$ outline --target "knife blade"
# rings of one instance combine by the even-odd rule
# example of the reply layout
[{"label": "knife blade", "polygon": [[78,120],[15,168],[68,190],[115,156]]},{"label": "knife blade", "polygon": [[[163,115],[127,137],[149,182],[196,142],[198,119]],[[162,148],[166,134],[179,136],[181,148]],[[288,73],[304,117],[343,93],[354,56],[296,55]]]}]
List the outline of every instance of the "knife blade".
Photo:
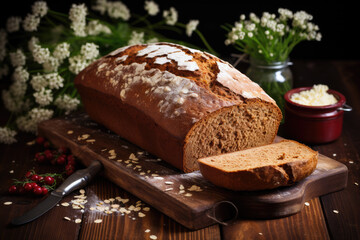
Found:
[{"label": "knife blade", "polygon": [[87,185],[91,180],[102,168],[102,164],[98,161],[93,161],[87,168],[79,170],[74,173],[67,178],[58,188],[51,192],[49,197],[48,197],[33,208],[21,216],[13,219],[11,223],[14,225],[21,225],[32,221],[36,219],[44,214],[51,209],[64,197],[73,191],[81,188]]}]

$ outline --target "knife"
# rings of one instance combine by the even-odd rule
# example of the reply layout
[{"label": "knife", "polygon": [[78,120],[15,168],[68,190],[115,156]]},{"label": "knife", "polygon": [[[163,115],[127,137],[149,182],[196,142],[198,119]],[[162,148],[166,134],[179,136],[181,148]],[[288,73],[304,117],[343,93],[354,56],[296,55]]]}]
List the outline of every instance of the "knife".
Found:
[{"label": "knife", "polygon": [[58,188],[51,192],[50,196],[48,197],[23,215],[19,217],[13,219],[11,223],[14,225],[21,225],[32,221],[36,219],[54,207],[63,197],[67,195],[73,191],[81,188],[87,185],[91,180],[102,168],[102,164],[98,161],[93,161],[87,168],[79,170],[74,173],[67,178]]}]

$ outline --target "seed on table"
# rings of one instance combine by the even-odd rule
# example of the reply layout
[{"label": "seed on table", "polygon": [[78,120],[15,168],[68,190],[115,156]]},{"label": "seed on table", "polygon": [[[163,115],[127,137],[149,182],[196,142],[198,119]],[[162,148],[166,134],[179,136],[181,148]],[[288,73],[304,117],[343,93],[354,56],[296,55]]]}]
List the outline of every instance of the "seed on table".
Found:
[{"label": "seed on table", "polygon": [[102,219],[97,219],[93,221],[95,222],[93,223],[102,223]]}]

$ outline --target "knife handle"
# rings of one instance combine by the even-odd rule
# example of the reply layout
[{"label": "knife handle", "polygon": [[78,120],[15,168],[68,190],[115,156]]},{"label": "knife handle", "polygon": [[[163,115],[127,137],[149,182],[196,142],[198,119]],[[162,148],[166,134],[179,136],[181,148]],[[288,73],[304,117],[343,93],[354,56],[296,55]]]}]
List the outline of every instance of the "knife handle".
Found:
[{"label": "knife handle", "polygon": [[83,169],[77,171],[71,175],[55,190],[51,192],[51,194],[56,196],[63,197],[75,190],[83,187],[87,185],[96,174],[101,170],[102,166],[100,162],[98,161],[93,161],[87,168]]}]

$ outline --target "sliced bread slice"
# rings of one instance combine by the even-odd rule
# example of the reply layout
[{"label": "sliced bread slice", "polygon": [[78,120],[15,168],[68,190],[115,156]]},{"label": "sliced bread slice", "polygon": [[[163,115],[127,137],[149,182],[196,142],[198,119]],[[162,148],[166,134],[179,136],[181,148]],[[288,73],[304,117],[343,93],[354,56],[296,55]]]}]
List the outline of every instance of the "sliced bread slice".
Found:
[{"label": "sliced bread slice", "polygon": [[249,191],[269,189],[290,185],[303,179],[311,174],[315,170],[317,163],[318,153],[309,147],[292,140],[283,140],[281,142],[226,154],[202,158],[198,160],[201,173],[204,177],[215,185],[232,190],[239,191]]}]

